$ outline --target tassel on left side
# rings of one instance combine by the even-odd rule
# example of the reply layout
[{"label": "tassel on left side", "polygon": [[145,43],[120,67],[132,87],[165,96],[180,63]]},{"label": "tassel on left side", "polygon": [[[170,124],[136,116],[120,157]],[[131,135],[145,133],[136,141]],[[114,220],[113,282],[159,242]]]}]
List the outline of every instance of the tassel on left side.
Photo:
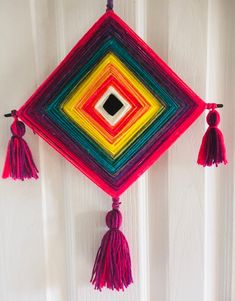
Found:
[{"label": "tassel on left side", "polygon": [[97,289],[101,291],[103,287],[106,287],[113,290],[123,290],[129,286],[133,282],[131,268],[131,261],[128,243],[124,235],[119,229],[121,225],[122,221],[122,216],[119,210],[119,199],[113,199],[113,209],[107,213],[106,219],[106,223],[109,229],[102,239],[101,245],[97,253],[92,273],[91,282],[95,287]]},{"label": "tassel on left side", "polygon": [[26,142],[23,138],[26,130],[23,122],[18,120],[17,112],[12,110],[11,114],[7,114],[4,116],[10,116],[14,117],[14,121],[11,126],[12,136],[8,144],[7,153],[3,170],[2,177],[5,178],[11,177],[15,180],[19,179],[20,180],[28,179],[33,178],[38,179],[38,171],[32,157],[32,154]]}]

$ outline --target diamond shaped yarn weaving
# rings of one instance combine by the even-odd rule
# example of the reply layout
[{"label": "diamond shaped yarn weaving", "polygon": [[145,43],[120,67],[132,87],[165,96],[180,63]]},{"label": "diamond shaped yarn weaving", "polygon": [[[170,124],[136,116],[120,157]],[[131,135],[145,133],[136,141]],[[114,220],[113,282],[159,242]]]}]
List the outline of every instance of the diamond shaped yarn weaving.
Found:
[{"label": "diamond shaped yarn weaving", "polygon": [[75,166],[112,197],[118,197],[147,169],[151,166],[196,119],[205,110],[205,103],[141,40],[112,10],[108,10],[92,27],[77,44],[49,77],[20,109],[17,114],[23,121]]}]

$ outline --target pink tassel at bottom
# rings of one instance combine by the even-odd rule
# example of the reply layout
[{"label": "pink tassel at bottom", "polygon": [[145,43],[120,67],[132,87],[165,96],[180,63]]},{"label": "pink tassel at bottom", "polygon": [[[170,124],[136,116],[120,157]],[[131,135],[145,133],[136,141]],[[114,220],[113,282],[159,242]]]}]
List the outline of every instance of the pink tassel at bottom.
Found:
[{"label": "pink tassel at bottom", "polygon": [[26,142],[22,137],[25,133],[25,126],[23,122],[19,121],[15,112],[14,117],[14,121],[11,127],[12,136],[8,144],[7,153],[4,167],[2,175],[3,179],[4,178],[12,177],[14,180],[18,179],[22,180],[32,178],[38,179],[38,174],[37,176],[38,171],[32,157],[32,154]]},{"label": "pink tassel at bottom", "polygon": [[220,116],[218,112],[216,111],[214,107],[212,107],[212,110],[208,113],[207,118],[207,122],[209,126],[202,140],[202,143],[199,151],[197,163],[204,166],[210,166],[214,164],[217,166],[221,163],[227,164],[226,153],[226,149],[222,132],[217,127],[220,121]]},{"label": "pink tassel at bottom", "polygon": [[131,266],[131,262],[128,243],[124,235],[119,229],[121,225],[122,221],[122,217],[121,213],[118,208],[119,206],[119,199],[113,199],[113,210],[107,213],[106,219],[106,223],[109,228],[108,232],[104,236],[102,240],[101,245],[98,251],[92,273],[91,282],[95,287],[95,289],[101,290],[105,286],[110,289],[114,290],[115,289],[118,291],[128,287],[133,281],[132,277]]}]

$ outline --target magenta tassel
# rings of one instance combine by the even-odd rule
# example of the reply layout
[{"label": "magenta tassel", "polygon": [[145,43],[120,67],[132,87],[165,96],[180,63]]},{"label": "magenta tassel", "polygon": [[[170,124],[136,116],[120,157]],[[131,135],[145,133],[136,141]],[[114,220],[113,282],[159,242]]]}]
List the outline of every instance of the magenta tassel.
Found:
[{"label": "magenta tassel", "polygon": [[11,127],[12,136],[8,144],[7,153],[4,167],[2,175],[3,179],[4,178],[12,177],[14,180],[18,179],[22,180],[32,178],[38,179],[38,171],[32,157],[32,154],[25,140],[22,138],[25,133],[25,126],[23,122],[19,121],[17,116],[15,112],[14,117],[14,121]]},{"label": "magenta tassel", "polygon": [[102,240],[101,245],[97,253],[92,273],[91,282],[95,287],[95,289],[101,290],[105,286],[110,289],[114,290],[115,289],[118,291],[128,287],[133,281],[132,277],[131,266],[131,262],[128,243],[124,235],[119,229],[121,225],[122,221],[122,216],[119,210],[119,199],[113,199],[113,209],[109,211],[106,217],[106,223],[109,228],[108,232],[104,236]]},{"label": "magenta tassel", "polygon": [[197,163],[204,166],[210,166],[214,164],[217,166],[221,163],[227,164],[226,153],[226,149],[222,132],[218,129],[218,125],[220,121],[220,116],[218,112],[216,111],[214,107],[213,107],[211,111],[208,113],[207,118],[207,122],[209,126],[202,140],[202,143],[199,151]]}]

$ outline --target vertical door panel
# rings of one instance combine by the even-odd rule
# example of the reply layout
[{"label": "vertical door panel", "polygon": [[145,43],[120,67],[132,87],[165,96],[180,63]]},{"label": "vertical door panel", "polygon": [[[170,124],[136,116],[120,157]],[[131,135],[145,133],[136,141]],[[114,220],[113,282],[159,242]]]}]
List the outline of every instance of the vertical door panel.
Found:
[{"label": "vertical door panel", "polygon": [[[198,150],[203,132],[203,118],[199,118],[175,144],[169,151],[168,172],[168,189],[169,193],[168,197],[169,237],[169,300],[203,300],[204,284],[204,280],[203,276],[204,270],[204,169],[196,164]],[[204,99],[205,96],[206,69],[207,25],[207,1],[187,1],[183,0],[175,1],[170,0],[168,20],[169,25],[168,48],[168,63],[183,80]]]},{"label": "vertical door panel", "polygon": [[[1,180],[0,189],[0,291],[0,300],[37,301],[45,300],[45,265],[43,231],[41,181],[35,181],[15,182],[12,180]],[[31,14],[31,9],[29,1],[2,1],[0,16],[1,40],[0,71],[1,93],[1,114],[0,123],[1,131],[0,146],[1,168],[2,169],[5,157],[7,141],[10,136],[10,132],[9,127],[12,122],[11,118],[3,118],[3,113],[8,113],[11,109],[18,108],[36,88],[34,50],[32,37]],[[26,137],[31,147],[37,162],[39,161],[38,142],[38,138],[28,129]]]}]

